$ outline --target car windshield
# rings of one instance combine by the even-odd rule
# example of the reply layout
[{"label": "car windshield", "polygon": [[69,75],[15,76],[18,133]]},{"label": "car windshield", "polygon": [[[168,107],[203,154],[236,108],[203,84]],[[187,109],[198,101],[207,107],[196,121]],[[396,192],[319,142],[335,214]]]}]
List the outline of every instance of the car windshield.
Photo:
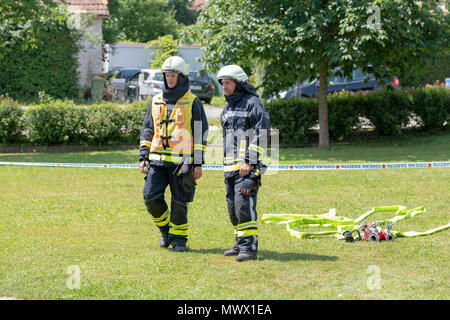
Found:
[{"label": "car windshield", "polygon": [[121,78],[123,78],[127,79],[132,76],[137,72],[140,70],[138,69],[124,69],[126,70],[121,70]]},{"label": "car windshield", "polygon": [[194,81],[204,82],[208,82],[209,78],[206,74],[201,75],[203,74],[200,72],[190,72],[188,78],[189,76],[189,80]]},{"label": "car windshield", "polygon": [[159,72],[158,72],[156,73],[155,74],[153,80],[158,81],[164,81],[163,73]]}]

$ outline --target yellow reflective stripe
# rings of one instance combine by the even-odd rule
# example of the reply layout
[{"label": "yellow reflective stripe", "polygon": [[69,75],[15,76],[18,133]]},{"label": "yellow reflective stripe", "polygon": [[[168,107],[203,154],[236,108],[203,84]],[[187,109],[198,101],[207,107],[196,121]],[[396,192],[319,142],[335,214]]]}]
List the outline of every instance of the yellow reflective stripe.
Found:
[{"label": "yellow reflective stripe", "polygon": [[188,234],[188,233],[187,229],[176,229],[170,228],[169,233],[175,235],[187,236]]},{"label": "yellow reflective stripe", "polygon": [[144,146],[151,147],[151,143],[152,143],[151,141],[143,140],[141,140],[140,143],[140,147]]},{"label": "yellow reflective stripe", "polygon": [[158,226],[160,227],[164,226],[168,224],[170,219],[170,212],[171,211],[167,210],[166,211],[161,217],[157,218],[153,218],[154,223]]},{"label": "yellow reflective stripe", "polygon": [[171,228],[180,229],[186,229],[188,228],[188,224],[178,225],[176,225],[171,222],[169,223],[171,224],[169,224]]},{"label": "yellow reflective stripe", "polygon": [[228,172],[237,170],[241,170],[239,169],[241,168],[243,164],[237,164],[233,165],[224,165],[223,168],[224,172]]},{"label": "yellow reflective stripe", "polygon": [[225,164],[227,162],[240,162],[238,161],[244,162],[244,158],[239,158],[229,157],[225,157],[224,160]]},{"label": "yellow reflective stripe", "polygon": [[259,150],[260,153],[262,153],[266,150],[265,149],[259,146],[254,144],[250,144],[249,149],[251,148],[254,149]]},{"label": "yellow reflective stripe", "polygon": [[244,157],[246,149],[247,141],[244,139],[243,138],[240,142],[239,156]]},{"label": "yellow reflective stripe", "polygon": [[260,154],[262,154],[265,152],[253,147],[249,147],[248,150],[251,150],[256,152]]},{"label": "yellow reflective stripe", "polygon": [[206,149],[206,145],[198,144],[194,144],[194,149],[196,150],[200,150],[205,151]]},{"label": "yellow reflective stripe", "polygon": [[[176,156],[172,155],[158,154],[152,153],[149,155],[149,159],[151,160],[172,162],[180,162],[182,159],[183,161],[183,156]],[[191,162],[193,161],[193,157],[191,155]]]},{"label": "yellow reflective stripe", "polygon": [[240,237],[253,236],[253,235],[257,236],[258,234],[258,230],[256,229],[251,229],[249,230],[237,231],[237,236]]},{"label": "yellow reflective stripe", "polygon": [[245,223],[239,224],[238,224],[237,228],[239,229],[237,230],[242,230],[247,229],[253,227],[257,227],[257,222],[255,221],[250,221]]},{"label": "yellow reflective stripe", "polygon": [[175,153],[175,156],[180,155],[178,154],[182,153],[186,155],[191,155],[192,153],[192,148],[188,147],[183,148],[183,147],[172,148],[168,148],[165,150],[161,148],[156,147],[152,147],[151,153],[162,153],[171,154]]},{"label": "yellow reflective stripe", "polygon": [[188,230],[188,224],[178,225],[176,225],[171,222],[169,224],[170,228],[169,233],[171,234],[178,235],[187,236]]}]

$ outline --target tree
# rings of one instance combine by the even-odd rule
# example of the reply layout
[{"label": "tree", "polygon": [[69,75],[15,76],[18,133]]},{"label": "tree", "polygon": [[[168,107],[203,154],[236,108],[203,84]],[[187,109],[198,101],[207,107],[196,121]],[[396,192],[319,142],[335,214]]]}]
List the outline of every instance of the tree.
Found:
[{"label": "tree", "polygon": [[189,9],[189,5],[191,5],[192,1],[190,0],[169,0],[169,4],[171,8],[175,11],[175,19],[177,22],[186,26],[191,25],[196,23],[197,18],[199,14],[197,11]]},{"label": "tree", "polygon": [[79,49],[77,42],[82,34],[76,30],[69,28],[69,15],[65,7],[51,0],[36,1],[32,0],[17,1],[7,0],[1,0],[0,8],[0,92],[9,92],[13,98],[23,100],[31,100],[36,98],[39,92],[43,92],[57,98],[74,97],[78,95],[78,76],[77,69],[78,65],[77,56]]},{"label": "tree", "polygon": [[372,73],[379,79],[393,76],[408,68],[415,69],[428,57],[435,55],[448,47],[449,31],[446,27],[449,19],[438,6],[439,2],[432,0],[415,1],[411,0],[306,0],[302,1],[290,0],[210,0],[205,10],[200,14],[197,24],[184,33],[184,38],[201,42],[205,50],[203,61],[210,72],[217,71],[221,64],[236,63],[248,66],[253,59],[263,66],[265,73],[261,83],[266,97],[284,88],[290,87],[298,80],[304,78],[319,78],[319,147],[329,147],[327,92],[328,79],[336,68],[340,68],[336,75],[349,76],[354,68],[360,67],[367,74]]},{"label": "tree", "polygon": [[113,43],[119,40],[125,40],[139,42],[148,42],[156,39],[160,36],[170,34],[177,35],[179,27],[175,20],[175,12],[169,4],[169,0],[109,0],[108,7],[110,11],[111,19],[105,23],[104,28],[105,35],[104,38],[106,43]]},{"label": "tree", "polygon": [[165,35],[167,36],[158,37],[158,39],[150,42],[150,46],[155,46],[157,47],[156,51],[156,55],[151,64],[151,68],[160,69],[166,59],[179,53],[178,45],[176,41],[174,40],[172,35]]}]

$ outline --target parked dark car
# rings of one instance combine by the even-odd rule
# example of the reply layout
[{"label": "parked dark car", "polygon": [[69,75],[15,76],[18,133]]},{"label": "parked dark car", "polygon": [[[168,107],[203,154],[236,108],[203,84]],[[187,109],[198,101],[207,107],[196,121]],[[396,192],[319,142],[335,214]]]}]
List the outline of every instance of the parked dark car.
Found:
[{"label": "parked dark car", "polygon": [[[334,93],[342,90],[355,91],[361,90],[362,91],[371,91],[384,87],[381,81],[375,79],[374,75],[370,74],[368,75],[364,75],[360,68],[353,71],[351,78],[343,78],[335,76],[329,79],[329,84],[327,88],[327,93]],[[302,98],[314,98],[318,96],[319,92],[319,80],[315,80],[311,82],[304,82],[300,87],[300,93]],[[296,92],[295,87],[285,91],[280,92],[280,98],[288,98],[295,97]],[[391,79],[384,79],[384,86],[389,85],[396,86],[400,85],[397,78]],[[365,80],[368,77],[369,79],[366,83]]]},{"label": "parked dark car", "polygon": [[118,67],[120,68],[115,68],[111,70],[107,73],[107,78],[108,80],[112,78],[119,79],[125,79],[127,83],[133,75],[134,76],[137,72],[138,73],[143,69],[141,68],[126,68]]},{"label": "parked dark car", "polygon": [[188,76],[190,84],[190,91],[208,104],[210,103],[215,93],[215,86],[213,81],[208,75],[203,72],[199,71],[191,71]]}]

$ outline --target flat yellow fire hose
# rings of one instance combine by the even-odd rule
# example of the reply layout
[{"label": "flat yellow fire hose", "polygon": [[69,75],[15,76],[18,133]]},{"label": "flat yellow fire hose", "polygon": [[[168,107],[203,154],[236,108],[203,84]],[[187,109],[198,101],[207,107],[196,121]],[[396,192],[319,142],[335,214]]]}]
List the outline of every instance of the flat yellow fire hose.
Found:
[{"label": "flat yellow fire hose", "polygon": [[[291,236],[301,239],[315,236],[332,235],[339,239],[343,239],[343,232],[361,228],[360,223],[373,214],[383,212],[395,212],[394,217],[382,220],[378,222],[382,224],[389,223],[395,223],[402,220],[407,219],[426,212],[426,208],[423,206],[408,210],[403,206],[396,205],[390,206],[375,207],[354,220],[343,216],[337,216],[333,208],[327,213],[321,215],[307,214],[263,214],[261,222],[265,224],[286,224],[286,227]],[[450,228],[450,221],[448,224],[422,232],[411,231],[403,232],[392,230],[391,233],[397,237],[412,237],[428,235]],[[331,229],[327,231],[309,232],[293,230],[297,226],[320,227]]]}]

